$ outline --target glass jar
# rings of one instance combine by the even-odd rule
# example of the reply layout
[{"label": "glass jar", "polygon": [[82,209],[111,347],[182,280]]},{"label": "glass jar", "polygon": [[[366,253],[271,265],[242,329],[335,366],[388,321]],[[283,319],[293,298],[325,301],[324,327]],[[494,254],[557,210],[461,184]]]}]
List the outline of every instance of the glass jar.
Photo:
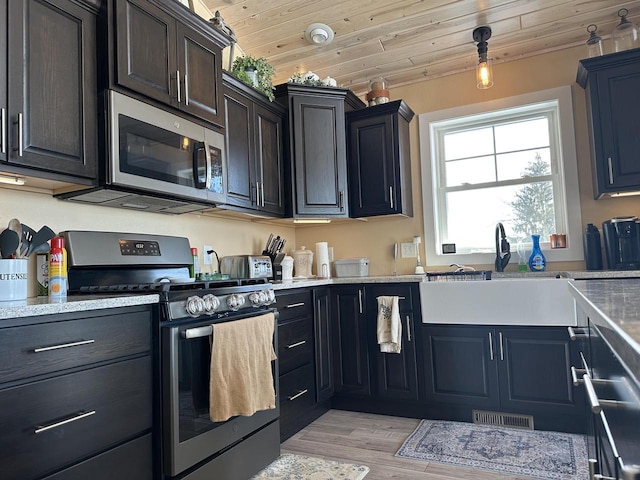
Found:
[{"label": "glass jar", "polygon": [[369,81],[369,86],[370,90],[367,94],[366,97],[369,106],[381,104],[389,102],[389,95],[388,84],[386,79],[382,77],[375,77]]},{"label": "glass jar", "polygon": [[602,40],[600,36],[596,34],[597,28],[596,24],[591,24],[587,27],[587,31],[591,34],[586,42],[588,57],[591,58],[604,55],[603,46]]},{"label": "glass jar", "polygon": [[623,8],[618,11],[618,15],[621,19],[619,24],[613,29],[612,35],[613,51],[618,52],[640,47],[640,36],[639,31],[635,24],[627,20],[628,10]]}]

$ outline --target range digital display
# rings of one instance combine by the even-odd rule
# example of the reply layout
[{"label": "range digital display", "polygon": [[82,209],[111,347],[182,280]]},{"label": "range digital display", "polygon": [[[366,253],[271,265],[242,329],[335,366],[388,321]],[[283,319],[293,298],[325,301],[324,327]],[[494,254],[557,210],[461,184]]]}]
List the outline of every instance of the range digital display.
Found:
[{"label": "range digital display", "polygon": [[130,240],[120,239],[119,243],[121,254],[124,256],[160,256],[161,254],[158,241],[152,241]]}]

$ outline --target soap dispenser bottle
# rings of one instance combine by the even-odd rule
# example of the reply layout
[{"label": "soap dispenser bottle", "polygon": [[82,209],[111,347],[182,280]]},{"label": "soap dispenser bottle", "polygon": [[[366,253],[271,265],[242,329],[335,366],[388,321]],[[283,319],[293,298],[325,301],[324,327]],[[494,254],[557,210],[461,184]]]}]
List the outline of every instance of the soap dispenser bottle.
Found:
[{"label": "soap dispenser bottle", "polygon": [[546,260],[541,250],[539,240],[541,235],[531,235],[532,239],[533,245],[531,254],[529,258],[529,267],[532,272],[540,272],[545,271],[546,267]]}]

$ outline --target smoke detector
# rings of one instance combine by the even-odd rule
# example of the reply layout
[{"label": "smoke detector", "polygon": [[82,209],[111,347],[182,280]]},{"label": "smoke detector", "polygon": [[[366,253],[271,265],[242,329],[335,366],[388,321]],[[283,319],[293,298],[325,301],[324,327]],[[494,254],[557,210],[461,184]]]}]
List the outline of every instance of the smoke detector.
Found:
[{"label": "smoke detector", "polygon": [[328,26],[324,24],[320,23],[313,23],[306,28],[305,34],[305,38],[311,43],[318,46],[327,45],[331,43],[334,37],[334,33],[332,29]]}]

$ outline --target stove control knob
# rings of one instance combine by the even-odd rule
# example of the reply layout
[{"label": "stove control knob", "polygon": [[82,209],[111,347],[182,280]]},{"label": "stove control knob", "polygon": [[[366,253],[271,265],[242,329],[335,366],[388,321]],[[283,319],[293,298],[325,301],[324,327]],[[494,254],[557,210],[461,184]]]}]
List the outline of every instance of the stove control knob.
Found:
[{"label": "stove control knob", "polygon": [[269,290],[266,292],[267,300],[266,305],[275,303],[276,299],[274,290]]},{"label": "stove control knob", "polygon": [[249,299],[252,305],[255,306],[259,306],[263,304],[262,292],[254,292],[249,295]]},{"label": "stove control knob", "polygon": [[211,314],[215,312],[220,306],[220,300],[216,296],[211,294],[208,294],[202,297],[205,305],[204,309],[207,314]]},{"label": "stove control knob", "polygon": [[186,310],[188,314],[192,317],[197,317],[205,312],[205,301],[201,297],[197,296],[192,296],[186,299],[185,306]]},{"label": "stove control knob", "polygon": [[232,311],[236,311],[237,310],[245,303],[245,299],[242,295],[236,294],[231,294],[226,298],[227,305]]}]

